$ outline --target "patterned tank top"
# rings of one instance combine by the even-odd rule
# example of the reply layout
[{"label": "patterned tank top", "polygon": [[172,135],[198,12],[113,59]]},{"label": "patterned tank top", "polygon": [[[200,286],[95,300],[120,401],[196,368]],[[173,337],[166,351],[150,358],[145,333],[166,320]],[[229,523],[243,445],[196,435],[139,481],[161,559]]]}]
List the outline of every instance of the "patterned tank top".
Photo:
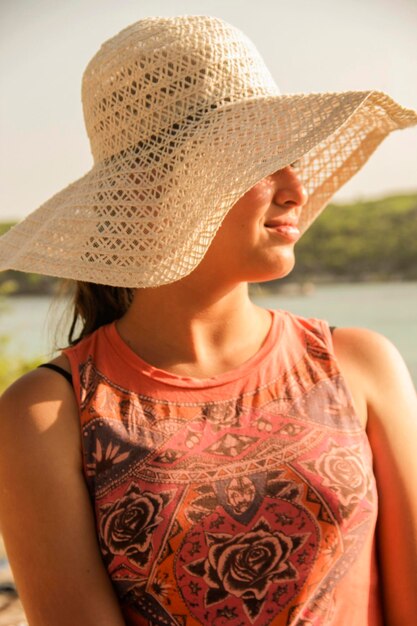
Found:
[{"label": "patterned tank top", "polygon": [[114,323],[103,327],[64,352],[70,360],[79,409],[83,454],[83,469],[95,514],[97,532],[102,557],[117,594],[127,626],[223,626],[322,626],[381,626],[374,534],[377,512],[377,497],[370,446],[335,358],[328,324],[323,320],[303,318],[281,310],[271,312],[272,326],[260,351],[240,367],[208,379],[178,376],[146,364],[121,338]]}]

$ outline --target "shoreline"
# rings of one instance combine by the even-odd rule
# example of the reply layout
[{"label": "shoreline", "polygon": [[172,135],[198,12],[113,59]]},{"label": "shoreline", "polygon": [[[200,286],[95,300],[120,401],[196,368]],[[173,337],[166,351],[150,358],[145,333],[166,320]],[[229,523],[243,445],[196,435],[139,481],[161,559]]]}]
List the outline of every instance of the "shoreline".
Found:
[{"label": "shoreline", "polygon": [[[417,277],[412,277],[400,275],[391,275],[391,276],[372,274],[364,274],[360,276],[339,276],[331,275],[311,277],[306,277],[306,279],[290,280],[286,277],[273,281],[262,283],[249,283],[249,293],[256,296],[261,295],[266,295],[271,296],[280,294],[285,295],[308,295],[314,292],[317,287],[339,285],[358,285],[368,283],[377,284],[400,283],[412,283],[417,281]],[[3,283],[0,283],[0,299],[27,297],[45,297],[58,299],[68,297],[57,288],[46,289],[7,289],[8,280]],[[5,289],[1,288],[6,285]]]}]

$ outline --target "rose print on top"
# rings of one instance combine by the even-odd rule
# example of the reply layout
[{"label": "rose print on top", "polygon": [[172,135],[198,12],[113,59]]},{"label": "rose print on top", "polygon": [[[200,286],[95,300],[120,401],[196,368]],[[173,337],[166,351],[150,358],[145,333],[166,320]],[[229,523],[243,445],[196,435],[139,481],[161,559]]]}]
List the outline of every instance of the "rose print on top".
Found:
[{"label": "rose print on top", "polygon": [[262,603],[272,582],[285,582],[297,579],[299,574],[288,558],[304,543],[306,537],[301,535],[289,536],[278,530],[271,528],[266,519],[260,519],[250,532],[236,534],[220,533],[206,533],[208,552],[207,558],[201,559],[189,564],[185,568],[191,575],[202,577],[208,586],[205,601],[207,606],[220,602],[231,595],[241,599],[250,617],[256,616],[262,608]]},{"label": "rose print on top", "polygon": [[133,482],[124,495],[113,503],[100,507],[100,523],[99,527],[101,548],[106,556],[122,555],[142,567],[146,566],[151,556],[152,550],[151,540],[153,532],[163,519],[160,514],[169,499],[168,494],[160,493],[142,492]]},{"label": "rose print on top", "polygon": [[359,449],[353,448],[344,448],[332,443],[331,447],[317,459],[314,463],[310,462],[308,465],[313,465],[316,472],[323,477],[322,484],[337,494],[342,505],[349,508],[352,503],[362,500],[367,494],[370,488],[369,474],[364,465],[363,454]]},{"label": "rose print on top", "polygon": [[220,430],[229,427],[240,427],[240,420],[241,408],[238,402],[232,400],[227,402],[217,403],[209,403],[204,406],[202,411],[202,415],[205,421],[209,422],[215,430]]}]

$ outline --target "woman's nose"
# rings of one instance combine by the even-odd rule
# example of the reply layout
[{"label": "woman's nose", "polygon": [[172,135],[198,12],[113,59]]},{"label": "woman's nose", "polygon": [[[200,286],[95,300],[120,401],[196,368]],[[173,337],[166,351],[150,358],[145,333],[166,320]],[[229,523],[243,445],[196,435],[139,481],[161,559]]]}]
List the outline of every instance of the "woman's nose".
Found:
[{"label": "woman's nose", "polygon": [[305,187],[298,176],[295,168],[289,166],[276,172],[277,180],[277,187],[274,196],[274,201],[276,205],[287,208],[300,207],[300,208],[306,204],[308,200],[308,195]]}]

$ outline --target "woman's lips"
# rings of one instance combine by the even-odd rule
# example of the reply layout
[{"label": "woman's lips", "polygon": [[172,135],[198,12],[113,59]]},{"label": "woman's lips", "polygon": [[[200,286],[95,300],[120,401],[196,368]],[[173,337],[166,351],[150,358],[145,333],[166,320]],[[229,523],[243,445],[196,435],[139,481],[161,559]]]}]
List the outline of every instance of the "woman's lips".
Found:
[{"label": "woman's lips", "polygon": [[300,232],[297,226],[290,224],[273,224],[269,225],[264,226],[270,233],[281,237],[286,239],[290,241],[296,241],[300,236]]}]

